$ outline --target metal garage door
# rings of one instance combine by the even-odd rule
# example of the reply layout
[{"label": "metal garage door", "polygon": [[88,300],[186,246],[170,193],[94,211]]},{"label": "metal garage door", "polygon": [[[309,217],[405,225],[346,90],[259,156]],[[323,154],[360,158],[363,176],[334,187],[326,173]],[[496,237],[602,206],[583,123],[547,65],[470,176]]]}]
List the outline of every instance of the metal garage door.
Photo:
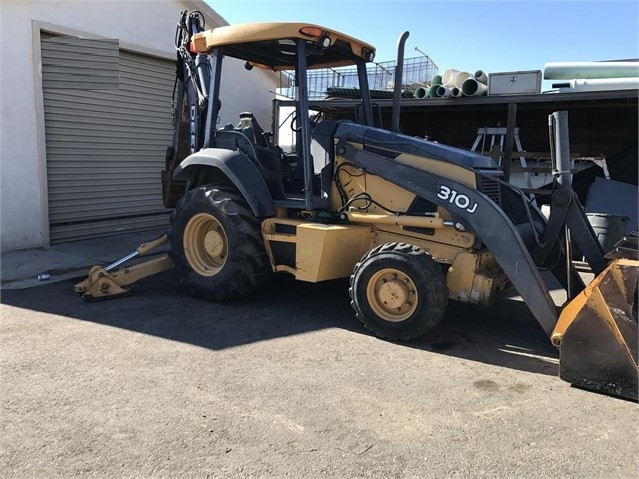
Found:
[{"label": "metal garage door", "polygon": [[74,38],[49,35],[43,32],[41,40],[42,52],[42,75],[45,122],[50,234],[52,243],[162,227],[168,224],[168,212],[163,206],[159,171],[163,168],[166,147],[172,143],[171,104],[175,67],[171,61],[120,50],[116,41],[83,40]]}]

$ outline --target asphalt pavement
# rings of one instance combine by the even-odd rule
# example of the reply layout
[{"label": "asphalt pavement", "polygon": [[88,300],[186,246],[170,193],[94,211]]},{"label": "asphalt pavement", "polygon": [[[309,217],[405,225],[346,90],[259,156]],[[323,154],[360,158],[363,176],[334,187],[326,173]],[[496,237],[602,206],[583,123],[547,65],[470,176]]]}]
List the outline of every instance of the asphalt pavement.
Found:
[{"label": "asphalt pavement", "polygon": [[[355,318],[348,299],[348,279],[316,284],[298,282],[286,274],[276,275],[265,287],[242,301],[211,303],[189,297],[170,270],[134,284],[131,297],[86,304],[73,293],[73,285],[92,265],[112,263],[162,232],[128,235],[2,255],[2,286],[0,310],[0,475],[4,478],[205,478],[287,477],[300,478],[635,478],[639,469],[638,404],[575,388],[557,378],[558,354],[521,299],[514,296],[488,310],[452,302],[441,325],[424,338],[407,344],[376,339]],[[50,274],[50,280],[37,281],[37,274]]]}]

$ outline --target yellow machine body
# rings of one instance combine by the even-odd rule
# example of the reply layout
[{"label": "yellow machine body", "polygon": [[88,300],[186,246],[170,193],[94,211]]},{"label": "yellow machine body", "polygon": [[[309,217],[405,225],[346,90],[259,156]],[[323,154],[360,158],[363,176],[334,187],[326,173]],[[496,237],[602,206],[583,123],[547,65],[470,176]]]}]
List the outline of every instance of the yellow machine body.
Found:
[{"label": "yellow machine body", "polygon": [[[408,191],[375,175],[367,174],[348,164],[344,159],[336,158],[337,178],[350,199],[365,193],[371,195],[381,206],[361,200],[354,200],[350,208],[342,214],[349,224],[338,225],[318,223],[315,217],[311,221],[290,219],[286,217],[265,219],[262,224],[263,239],[274,271],[284,271],[292,274],[299,280],[313,282],[349,277],[353,272],[355,264],[369,251],[379,245],[396,242],[413,244],[426,251],[447,269],[447,284],[450,298],[458,301],[489,306],[511,289],[511,283],[497,263],[492,253],[485,248],[478,251],[473,250],[476,239],[472,233],[457,230],[451,223],[449,213],[440,207],[430,216],[418,216],[407,213],[400,215],[389,214],[387,210],[407,212],[416,197]],[[396,161],[420,168],[429,168],[445,176],[455,175],[458,181],[474,186],[474,176],[468,174],[468,170],[448,165],[438,160],[401,154]],[[338,187],[333,183],[331,199],[339,199]],[[336,210],[340,207],[336,204],[332,207]]]},{"label": "yellow machine body", "polygon": [[[378,337],[407,341],[425,335],[443,319],[448,299],[488,306],[515,287],[561,354],[560,377],[575,385],[637,400],[637,260],[616,259],[564,308],[561,315],[538,269],[544,268],[569,284],[574,280],[585,286],[570,263],[570,253],[561,244],[566,227],[585,242],[580,249],[595,271],[603,271],[606,261],[574,192],[568,188],[553,193],[550,219],[546,219],[523,191],[506,182],[496,162],[478,154],[399,133],[399,100],[394,100],[391,130],[376,129],[365,68],[376,52],[373,46],[330,29],[302,23],[271,23],[227,26],[204,31],[197,12],[183,13],[178,32],[178,74],[174,113],[174,143],[167,151],[163,183],[166,207],[174,207],[169,234],[143,245],[127,257],[107,267],[95,266],[75,290],[88,301],[126,295],[130,284],[146,276],[173,268],[192,295],[209,300],[231,300],[243,297],[267,282],[271,271],[290,273],[303,282],[316,282],[351,277],[349,292],[355,315]],[[240,124],[218,128],[223,58],[239,59],[249,69],[296,70],[296,110],[290,124],[296,147],[288,153],[260,128],[251,113],[240,114]],[[310,119],[306,69],[356,65],[360,81],[362,122],[321,119],[321,107]],[[116,268],[135,256],[144,255],[169,240],[172,256],[164,255],[131,267]],[[401,68],[396,69],[394,98],[400,99]],[[205,90],[210,95],[204,103],[201,96]],[[402,42],[397,58],[404,58]]]}]

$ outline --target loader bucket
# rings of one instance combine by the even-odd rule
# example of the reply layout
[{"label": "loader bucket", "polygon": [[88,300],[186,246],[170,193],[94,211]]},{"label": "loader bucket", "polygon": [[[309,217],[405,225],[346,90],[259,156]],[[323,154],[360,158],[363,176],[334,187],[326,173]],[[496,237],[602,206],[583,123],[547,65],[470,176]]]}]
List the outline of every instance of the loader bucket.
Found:
[{"label": "loader bucket", "polygon": [[619,258],[613,260],[605,270],[601,273],[576,297],[564,308],[551,337],[552,342],[560,351],[559,377],[577,386],[596,391],[637,401],[639,377],[638,360],[637,284],[639,262],[635,259]]}]

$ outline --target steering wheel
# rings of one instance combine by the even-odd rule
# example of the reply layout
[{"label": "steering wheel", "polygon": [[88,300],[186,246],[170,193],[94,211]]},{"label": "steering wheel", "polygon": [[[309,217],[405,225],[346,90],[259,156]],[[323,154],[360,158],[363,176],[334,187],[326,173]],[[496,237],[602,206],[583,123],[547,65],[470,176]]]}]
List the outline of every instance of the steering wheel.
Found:
[{"label": "steering wheel", "polygon": [[[311,128],[314,128],[322,119],[324,115],[324,112],[321,107],[314,105],[309,106],[309,111],[313,111],[317,113],[310,116],[309,120],[311,124]],[[302,126],[296,126],[298,118],[298,116],[296,113],[291,120],[291,129],[296,133],[301,131]]]}]

